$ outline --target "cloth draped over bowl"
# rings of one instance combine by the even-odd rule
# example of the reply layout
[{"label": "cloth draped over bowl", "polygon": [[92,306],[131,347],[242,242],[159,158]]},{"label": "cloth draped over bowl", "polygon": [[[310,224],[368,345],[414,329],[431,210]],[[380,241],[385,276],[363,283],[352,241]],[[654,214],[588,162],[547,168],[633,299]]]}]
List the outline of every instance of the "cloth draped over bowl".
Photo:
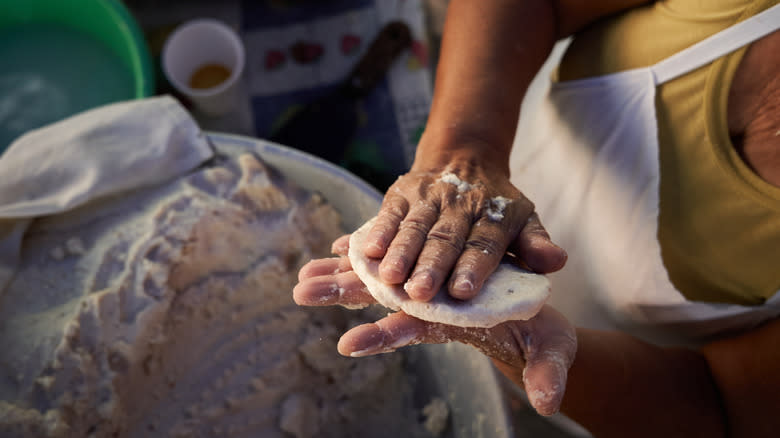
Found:
[{"label": "cloth draped over bowl", "polygon": [[31,131],[17,139],[0,158],[0,283],[0,294],[12,276],[19,259],[22,240],[28,226],[34,218],[54,215],[74,209],[96,199],[164,182],[186,173],[211,158],[214,152],[205,136],[186,110],[174,99],[167,96],[111,104],[81,113],[56,123]]}]

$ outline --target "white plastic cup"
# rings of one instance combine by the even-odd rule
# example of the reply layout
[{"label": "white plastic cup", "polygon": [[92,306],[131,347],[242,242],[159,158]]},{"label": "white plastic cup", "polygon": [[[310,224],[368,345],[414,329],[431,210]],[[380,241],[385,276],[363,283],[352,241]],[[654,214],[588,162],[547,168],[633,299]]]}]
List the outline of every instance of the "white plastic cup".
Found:
[{"label": "white plastic cup", "polygon": [[[162,68],[168,80],[175,89],[191,100],[195,107],[206,115],[219,116],[230,112],[238,103],[240,90],[239,86],[245,63],[245,51],[241,39],[230,27],[219,21],[212,19],[198,19],[184,23],[176,28],[166,41],[162,53]],[[189,85],[191,77],[198,69],[207,64],[217,64],[228,68],[231,72],[228,78],[215,86],[208,88],[193,88]]]}]

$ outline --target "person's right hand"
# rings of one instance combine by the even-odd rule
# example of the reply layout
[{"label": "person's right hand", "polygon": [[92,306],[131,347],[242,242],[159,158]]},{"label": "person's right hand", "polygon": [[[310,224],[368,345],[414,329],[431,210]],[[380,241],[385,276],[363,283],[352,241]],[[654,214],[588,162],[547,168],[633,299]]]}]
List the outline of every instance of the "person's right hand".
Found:
[{"label": "person's right hand", "polygon": [[[424,321],[401,312],[393,313],[375,322],[357,326],[343,334],[338,344],[338,351],[343,355],[357,357],[390,352],[405,346],[426,343],[461,342],[473,346],[490,358],[503,373],[526,391],[532,406],[542,415],[551,415],[558,411],[563,397],[569,368],[573,362],[577,348],[577,339],[575,329],[564,316],[551,307],[545,306],[536,316],[527,321],[509,321],[490,328],[465,328]],[[352,268],[347,257],[348,235],[334,242],[333,251],[343,257],[312,260],[299,271],[299,282],[292,291],[295,302],[300,305],[313,306],[341,305],[352,308],[376,303]]]},{"label": "person's right hand", "polygon": [[422,165],[418,160],[411,171],[397,180],[388,190],[376,220],[366,239],[363,250],[368,257],[382,259],[379,268],[380,279],[389,284],[405,283],[404,288],[412,299],[428,302],[446,282],[450,296],[460,299],[470,299],[476,295],[489,275],[494,271],[507,250],[511,251],[533,271],[543,273],[556,271],[564,265],[567,257],[565,251],[553,243],[541,223],[532,203],[509,181],[506,172],[488,169],[478,165],[459,165],[452,161],[443,167]]}]

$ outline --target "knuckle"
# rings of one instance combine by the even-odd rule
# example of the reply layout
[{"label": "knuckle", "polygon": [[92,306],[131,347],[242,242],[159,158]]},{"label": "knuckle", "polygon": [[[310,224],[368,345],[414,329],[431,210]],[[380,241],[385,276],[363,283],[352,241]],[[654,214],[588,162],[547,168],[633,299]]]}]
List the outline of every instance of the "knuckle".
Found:
[{"label": "knuckle", "polygon": [[394,210],[407,211],[409,207],[409,202],[406,197],[401,194],[392,194],[388,193],[384,198],[382,205],[382,210]]},{"label": "knuckle", "polygon": [[408,217],[401,222],[399,227],[399,231],[404,232],[411,232],[418,235],[424,236],[428,234],[429,227],[424,221],[419,218]]},{"label": "knuckle", "polygon": [[522,196],[512,201],[509,210],[512,215],[513,221],[519,225],[524,226],[533,216],[535,209],[533,202]]},{"label": "knuckle", "polygon": [[407,209],[403,205],[399,205],[399,203],[387,203],[382,209],[379,216],[382,216],[387,220],[398,223],[398,222],[402,221],[406,214]]},{"label": "knuckle", "polygon": [[429,200],[419,199],[410,209],[414,214],[419,215],[423,217],[433,217],[438,216],[441,212],[440,207],[434,200]]},{"label": "knuckle", "polygon": [[516,198],[515,198],[514,202],[522,209],[529,212],[533,212],[535,209],[535,204],[530,200],[526,197],[522,195]]},{"label": "knuckle", "polygon": [[500,244],[495,240],[497,239],[484,235],[473,235],[465,242],[465,248],[471,250],[475,250],[487,255],[497,255],[502,252]]},{"label": "knuckle", "polygon": [[445,225],[437,226],[428,233],[428,240],[434,242],[440,243],[457,251],[459,251],[465,246],[465,237],[453,227]]},{"label": "knuckle", "polygon": [[522,234],[528,236],[538,236],[545,239],[550,239],[550,235],[540,222],[528,222],[522,229]]}]

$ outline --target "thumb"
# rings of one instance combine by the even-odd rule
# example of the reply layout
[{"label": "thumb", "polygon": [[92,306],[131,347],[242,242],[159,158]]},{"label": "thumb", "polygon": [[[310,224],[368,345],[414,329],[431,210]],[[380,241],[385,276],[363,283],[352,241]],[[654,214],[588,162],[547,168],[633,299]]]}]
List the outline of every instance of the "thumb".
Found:
[{"label": "thumb", "polygon": [[523,383],[530,402],[537,412],[542,415],[553,415],[560,409],[566,386],[568,371],[574,360],[577,348],[576,331],[561,314],[549,307],[545,307],[536,318],[532,320],[536,329],[529,331],[530,335],[523,337],[523,348],[525,355],[526,365],[523,372]]},{"label": "thumb", "polygon": [[559,411],[565,390],[567,379],[567,375],[570,363],[562,352],[547,352],[540,357],[527,361],[523,374],[523,381],[530,403],[539,414],[546,416],[553,415]]},{"label": "thumb", "polygon": [[515,239],[510,244],[509,249],[515,253],[520,259],[524,261],[529,268],[535,272],[546,273],[554,272],[560,270],[566,262],[568,256],[565,250],[555,244],[542,224],[537,213],[533,213]]}]

